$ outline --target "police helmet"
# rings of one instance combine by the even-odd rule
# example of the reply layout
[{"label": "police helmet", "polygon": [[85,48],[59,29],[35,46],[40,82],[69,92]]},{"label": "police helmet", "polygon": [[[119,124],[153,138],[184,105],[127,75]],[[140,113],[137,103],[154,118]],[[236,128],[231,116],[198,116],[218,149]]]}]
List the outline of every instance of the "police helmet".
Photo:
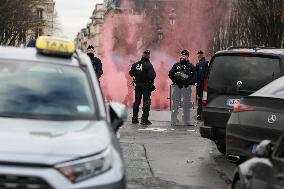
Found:
[{"label": "police helmet", "polygon": [[205,53],[201,50],[199,50],[197,54],[203,54]]},{"label": "police helmet", "polygon": [[89,45],[87,48],[87,51],[89,49],[93,49],[94,51],[94,46],[93,45]]},{"label": "police helmet", "polygon": [[150,55],[151,51],[150,53],[150,50],[145,50],[143,54],[148,55]]},{"label": "police helmet", "polygon": [[187,50],[182,50],[181,53],[181,55],[189,56],[189,51]]}]

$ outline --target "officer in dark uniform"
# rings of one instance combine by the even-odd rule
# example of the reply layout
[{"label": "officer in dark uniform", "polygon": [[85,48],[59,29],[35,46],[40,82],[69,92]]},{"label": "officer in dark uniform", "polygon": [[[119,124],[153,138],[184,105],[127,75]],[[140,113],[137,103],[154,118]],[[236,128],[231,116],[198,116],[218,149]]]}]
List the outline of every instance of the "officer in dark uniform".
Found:
[{"label": "officer in dark uniform", "polygon": [[27,47],[35,47],[36,45],[36,39],[32,36],[29,41],[27,45]]},{"label": "officer in dark uniform", "polygon": [[190,126],[190,115],[191,101],[192,85],[194,85],[196,81],[196,69],[194,65],[189,62],[189,51],[184,49],[181,53],[180,61],[173,65],[172,69],[169,72],[169,78],[172,80],[173,84],[173,92],[172,97],[173,105],[171,115],[171,125],[175,126],[179,123],[177,117],[178,113],[179,105],[182,104],[183,110],[183,121],[184,125],[189,126]]},{"label": "officer in dark uniform", "polygon": [[197,120],[201,120],[202,118],[202,100],[203,96],[204,82],[208,68],[208,61],[206,61],[204,54],[204,53],[201,49],[198,53],[198,57],[199,61],[196,65],[197,79],[196,92],[198,104],[197,115]]},{"label": "officer in dark uniform", "polygon": [[133,113],[132,122],[133,124],[137,124],[139,123],[138,118],[139,107],[141,103],[142,95],[143,97],[143,113],[141,119],[141,125],[149,125],[153,124],[148,120],[149,116],[151,101],[150,96],[151,98],[151,92],[155,89],[154,85],[154,81],[156,77],[156,73],[149,59],[150,59],[150,52],[151,51],[147,50],[143,53],[142,59],[139,61],[133,64],[130,71],[129,72],[130,76],[134,78],[135,85],[135,101],[133,105]]},{"label": "officer in dark uniform", "polygon": [[103,74],[102,63],[100,59],[96,57],[95,56],[95,50],[93,46],[91,45],[90,44],[87,48],[87,54],[90,58],[94,69],[97,77],[99,80],[100,78]]}]

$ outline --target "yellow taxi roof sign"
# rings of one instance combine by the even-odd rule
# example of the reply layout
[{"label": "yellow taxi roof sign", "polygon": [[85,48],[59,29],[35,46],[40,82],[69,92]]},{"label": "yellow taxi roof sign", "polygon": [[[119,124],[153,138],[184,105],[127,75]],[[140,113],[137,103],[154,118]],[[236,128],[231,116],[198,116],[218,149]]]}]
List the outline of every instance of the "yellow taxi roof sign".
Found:
[{"label": "yellow taxi roof sign", "polygon": [[71,40],[66,39],[57,37],[45,36],[41,36],[37,38],[36,43],[36,47],[39,52],[44,54],[51,55],[63,56],[67,57],[71,57],[72,55],[75,51],[76,50],[75,45]]}]

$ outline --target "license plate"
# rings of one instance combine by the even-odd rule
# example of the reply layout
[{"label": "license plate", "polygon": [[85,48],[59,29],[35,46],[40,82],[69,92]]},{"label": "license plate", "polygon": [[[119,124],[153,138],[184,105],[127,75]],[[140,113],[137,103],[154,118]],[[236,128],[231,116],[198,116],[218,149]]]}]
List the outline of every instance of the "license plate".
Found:
[{"label": "license plate", "polygon": [[256,153],[256,150],[257,144],[254,144],[252,148],[252,153],[255,157]]},{"label": "license plate", "polygon": [[234,105],[239,103],[240,101],[240,99],[228,99],[226,104],[228,105],[226,106],[234,106]]}]

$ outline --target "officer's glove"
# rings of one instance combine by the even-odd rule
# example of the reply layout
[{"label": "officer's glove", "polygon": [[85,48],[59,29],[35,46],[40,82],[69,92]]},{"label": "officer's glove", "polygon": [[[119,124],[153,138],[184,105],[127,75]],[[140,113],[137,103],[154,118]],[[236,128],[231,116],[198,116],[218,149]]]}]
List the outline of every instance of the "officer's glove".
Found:
[{"label": "officer's glove", "polygon": [[177,72],[176,71],[175,76],[181,76],[181,72]]},{"label": "officer's glove", "polygon": [[154,81],[150,81],[149,84],[151,92],[156,90],[156,88],[154,84]]},{"label": "officer's glove", "polygon": [[180,76],[184,79],[188,79],[189,76],[183,73],[181,73]]}]

